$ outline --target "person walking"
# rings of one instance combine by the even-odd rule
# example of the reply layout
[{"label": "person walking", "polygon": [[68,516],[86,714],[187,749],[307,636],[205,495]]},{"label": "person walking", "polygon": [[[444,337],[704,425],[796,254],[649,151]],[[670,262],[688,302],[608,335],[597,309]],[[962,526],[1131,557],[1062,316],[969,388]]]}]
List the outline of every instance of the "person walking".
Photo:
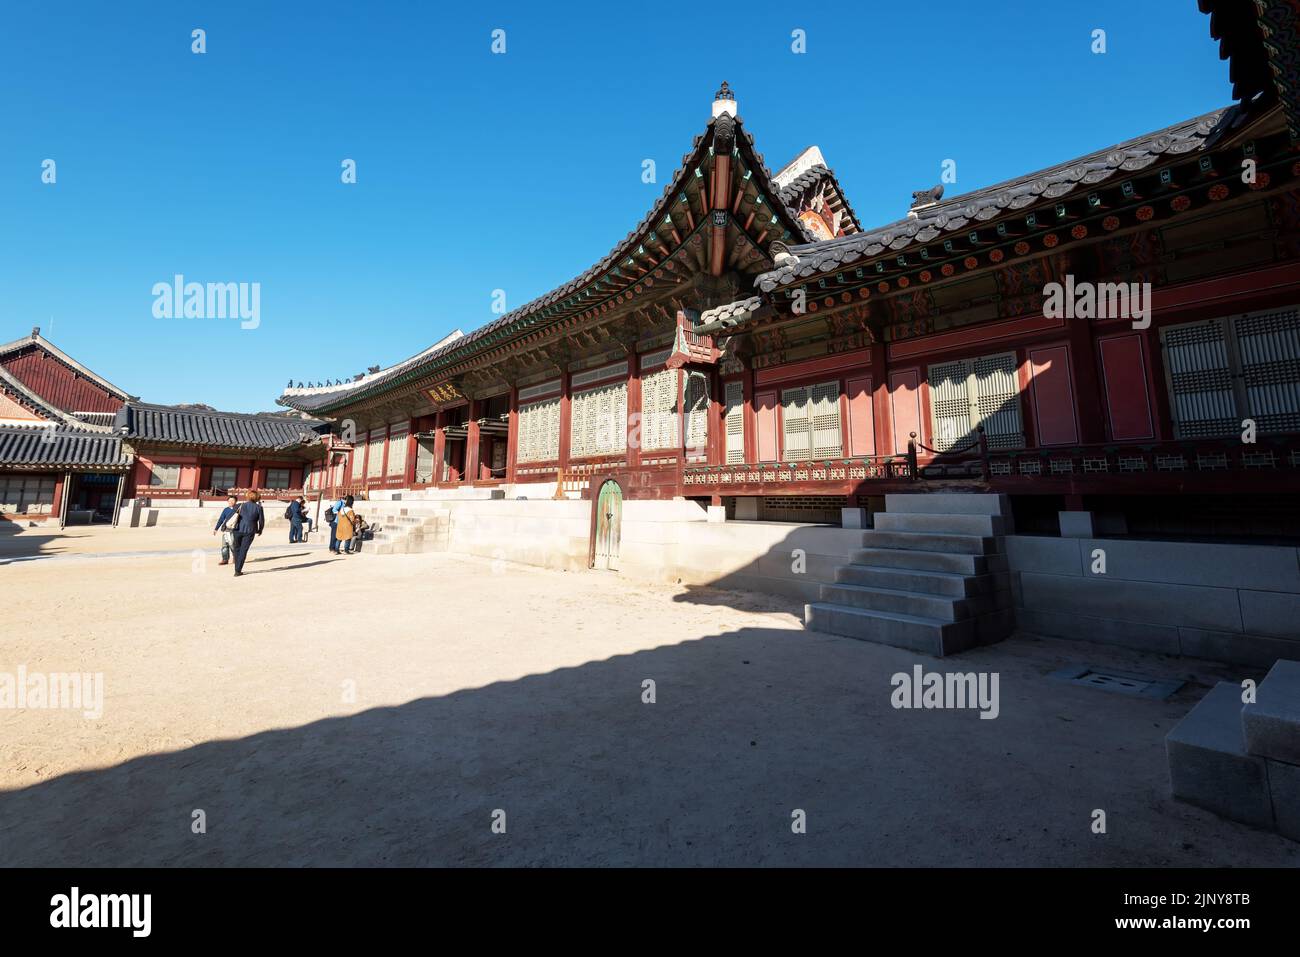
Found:
[{"label": "person walking", "polygon": [[246,500],[237,508],[237,523],[234,533],[234,552],[235,566],[234,577],[243,575],[243,566],[254,537],[262,534],[265,523],[264,511],[260,503],[260,497],[256,491],[250,489],[246,494]]},{"label": "person walking", "polygon": [[342,503],[342,507],[336,512],[336,536],[338,544],[342,546],[343,553],[350,555],[353,551],[354,539],[356,535],[356,514],[353,508],[354,500],[353,496],[347,496]]},{"label": "person walking", "polygon": [[227,503],[223,509],[213,529],[213,535],[221,533],[221,558],[220,565],[227,565],[230,561],[233,542],[233,529],[226,528],[226,523],[237,513],[238,498],[233,494],[228,496]]},{"label": "person walking", "polygon": [[289,544],[293,544],[303,542],[303,527],[304,513],[300,499],[292,499],[286,511],[287,516],[290,522]]},{"label": "person walking", "polygon": [[340,497],[325,513],[325,518],[330,527],[330,534],[329,549],[332,553],[339,554],[339,548],[340,544],[337,535],[337,529],[338,517],[344,508],[346,503],[344,498]]}]

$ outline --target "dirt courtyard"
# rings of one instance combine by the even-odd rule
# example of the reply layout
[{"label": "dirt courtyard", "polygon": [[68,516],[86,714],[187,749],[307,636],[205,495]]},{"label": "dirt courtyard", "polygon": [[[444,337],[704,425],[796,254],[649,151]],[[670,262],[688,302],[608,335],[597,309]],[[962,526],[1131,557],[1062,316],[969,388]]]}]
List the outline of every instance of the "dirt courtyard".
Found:
[{"label": "dirt courtyard", "polygon": [[[21,534],[0,541],[0,573],[6,607],[0,631],[0,673],[103,673],[103,714],[94,720],[73,709],[0,708],[0,861],[10,865],[1047,865],[1300,865],[1300,846],[1179,803],[1169,796],[1163,737],[1215,680],[1259,675],[1201,662],[1025,636],[945,660],[802,630],[795,604],[732,592],[641,585],[608,573],[564,573],[440,554],[333,558],[320,546],[258,540],[242,580],[220,567],[207,529],[89,529],[26,548]],[[996,672],[1000,677],[1000,714],[986,721],[974,710],[909,710],[891,706],[891,677],[920,663],[926,671]],[[1192,682],[1165,702],[1063,684],[1046,675],[1074,663],[1104,665]],[[1106,834],[1092,833],[1094,809],[1106,811]]]}]

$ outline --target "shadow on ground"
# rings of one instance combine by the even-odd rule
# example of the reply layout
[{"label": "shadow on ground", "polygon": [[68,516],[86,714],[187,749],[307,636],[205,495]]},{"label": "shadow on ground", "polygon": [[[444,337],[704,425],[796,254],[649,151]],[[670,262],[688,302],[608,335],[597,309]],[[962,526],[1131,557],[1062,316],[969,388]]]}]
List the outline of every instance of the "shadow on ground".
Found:
[{"label": "shadow on ground", "polygon": [[[1163,734],[1186,708],[1049,683],[1034,663],[982,649],[941,667],[1002,670],[1000,717],[982,721],[974,711],[900,711],[890,707],[890,676],[919,660],[905,651],[880,648],[875,655],[845,655],[844,640],[783,629],[745,629],[403,704],[143,757],[0,794],[0,861],[12,865],[1099,865],[1296,864],[1295,845],[1169,800],[1163,762]],[[204,707],[240,708],[241,687],[214,687]],[[1109,834],[1091,833],[1092,810],[1107,809]],[[807,814],[807,834],[792,833],[792,812]],[[495,809],[506,811],[506,834],[490,830]],[[191,833],[194,810],[205,813],[207,833]],[[642,703],[646,679],[655,681],[656,703]]]}]

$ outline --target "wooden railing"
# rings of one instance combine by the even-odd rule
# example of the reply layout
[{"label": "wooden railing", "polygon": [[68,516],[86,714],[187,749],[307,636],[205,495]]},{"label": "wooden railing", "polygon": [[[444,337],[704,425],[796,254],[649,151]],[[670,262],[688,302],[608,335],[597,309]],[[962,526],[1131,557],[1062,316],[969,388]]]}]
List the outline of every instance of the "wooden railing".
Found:
[{"label": "wooden railing", "polygon": [[1300,491],[1300,436],[1261,437],[1254,443],[1244,443],[1237,439],[1176,440],[1163,442],[1109,443],[1050,449],[1032,449],[994,452],[989,455],[989,482],[995,487],[1020,488],[1051,485],[1085,485],[1096,489],[1153,487],[1165,484],[1185,490],[1225,491],[1244,490],[1260,491],[1272,486],[1281,491]]}]

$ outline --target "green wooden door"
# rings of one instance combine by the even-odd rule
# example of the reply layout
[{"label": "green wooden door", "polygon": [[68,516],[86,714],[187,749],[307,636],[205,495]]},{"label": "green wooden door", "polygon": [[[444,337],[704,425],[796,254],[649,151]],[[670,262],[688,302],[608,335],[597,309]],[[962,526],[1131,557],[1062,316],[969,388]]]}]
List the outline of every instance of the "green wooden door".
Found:
[{"label": "green wooden door", "polygon": [[612,479],[602,485],[597,499],[595,568],[600,569],[617,570],[618,566],[621,520],[621,491],[619,485]]}]

